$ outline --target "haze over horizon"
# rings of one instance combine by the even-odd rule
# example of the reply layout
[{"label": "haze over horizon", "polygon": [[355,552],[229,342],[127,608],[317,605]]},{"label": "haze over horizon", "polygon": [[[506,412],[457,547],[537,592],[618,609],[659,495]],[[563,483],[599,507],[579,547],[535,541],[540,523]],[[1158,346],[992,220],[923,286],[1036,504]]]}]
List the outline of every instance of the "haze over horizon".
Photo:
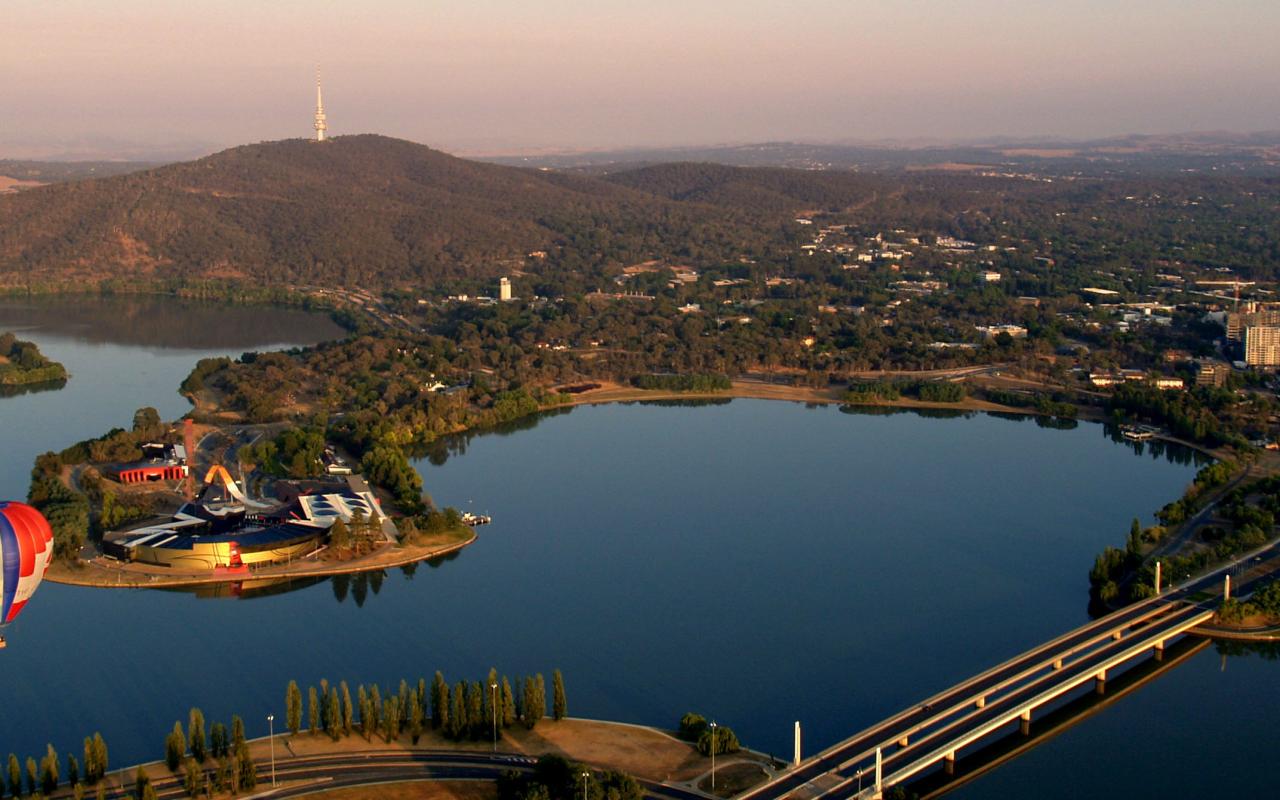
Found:
[{"label": "haze over horizon", "polygon": [[155,0],[120,0],[109,5],[83,0],[11,0],[0,14],[9,45],[0,52],[0,157],[177,157],[253,141],[310,136],[315,63],[322,65],[331,136],[376,131],[464,154],[777,141],[971,140],[991,137],[1080,139],[1130,134],[1225,130],[1241,132],[1280,129],[1280,52],[1272,38],[1280,26],[1280,4],[1242,0],[1207,6],[1184,0],[1072,0],[1055,4],[978,0],[950,3],[921,0],[817,0],[803,7],[774,0],[734,2],[656,0],[638,7],[618,0],[549,0],[534,6],[509,0],[477,0],[460,9],[443,2],[373,0],[358,7],[329,0],[176,4]]}]

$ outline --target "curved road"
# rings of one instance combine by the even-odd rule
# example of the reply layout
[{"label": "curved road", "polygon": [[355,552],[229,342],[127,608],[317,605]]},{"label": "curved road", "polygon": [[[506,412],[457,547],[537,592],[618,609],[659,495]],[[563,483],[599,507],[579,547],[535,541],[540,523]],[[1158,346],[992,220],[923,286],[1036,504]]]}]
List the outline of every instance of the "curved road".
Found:
[{"label": "curved road", "polygon": [[[343,754],[277,758],[275,767],[278,786],[271,787],[271,764],[269,759],[259,759],[256,763],[258,786],[244,797],[283,798],[300,797],[341,788],[397,782],[435,780],[495,780],[505,771],[531,772],[537,758],[515,753],[487,753],[440,750],[407,751],[401,750],[378,750]],[[708,800],[709,795],[687,788],[641,780],[650,800]],[[152,784],[160,798],[181,798],[187,796],[179,776],[156,781]],[[106,793],[108,798],[117,800],[131,794],[133,767],[117,773],[125,786],[124,790]]]}]

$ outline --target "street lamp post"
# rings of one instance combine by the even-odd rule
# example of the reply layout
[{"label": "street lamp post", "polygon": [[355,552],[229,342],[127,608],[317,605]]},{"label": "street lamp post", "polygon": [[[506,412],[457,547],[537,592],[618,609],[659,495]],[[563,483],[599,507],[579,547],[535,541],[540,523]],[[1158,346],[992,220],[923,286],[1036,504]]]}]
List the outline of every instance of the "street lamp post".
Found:
[{"label": "street lamp post", "polygon": [[491,704],[493,716],[493,752],[496,753],[497,711],[497,683],[493,682],[490,686],[491,690]]},{"label": "street lamp post", "polygon": [[857,792],[860,797],[861,794],[861,782],[864,770],[860,769],[856,771],[857,785],[858,787]]},{"label": "street lamp post", "polygon": [[589,776],[589,772],[583,771],[581,774],[582,779],[583,795],[583,800],[588,800],[587,793],[587,779]]},{"label": "street lamp post", "polygon": [[271,753],[271,765],[272,785],[276,786],[276,774],[275,765],[274,744],[273,725],[274,715],[270,713],[267,717],[269,725],[269,737]]},{"label": "street lamp post", "polygon": [[714,794],[715,787],[715,758],[717,747],[717,723],[713,720],[709,726],[711,730],[710,744],[711,758],[711,789]]}]

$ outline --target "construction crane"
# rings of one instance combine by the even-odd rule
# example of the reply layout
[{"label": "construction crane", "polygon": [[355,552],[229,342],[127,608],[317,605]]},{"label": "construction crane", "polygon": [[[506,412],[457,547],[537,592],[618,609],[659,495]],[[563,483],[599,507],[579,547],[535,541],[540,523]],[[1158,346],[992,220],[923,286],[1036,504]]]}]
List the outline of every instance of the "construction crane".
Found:
[{"label": "construction crane", "polygon": [[1256,285],[1256,281],[1242,281],[1237,278],[1232,280],[1196,280],[1195,284],[1208,286],[1217,285],[1234,286],[1234,295],[1235,305],[1238,311],[1240,296],[1240,286],[1252,286]]}]

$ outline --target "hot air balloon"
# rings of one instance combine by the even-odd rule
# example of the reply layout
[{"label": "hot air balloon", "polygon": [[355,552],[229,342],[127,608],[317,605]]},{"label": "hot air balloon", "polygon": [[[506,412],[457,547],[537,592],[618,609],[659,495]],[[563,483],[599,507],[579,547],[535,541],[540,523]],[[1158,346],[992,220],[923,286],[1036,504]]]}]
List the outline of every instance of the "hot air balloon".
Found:
[{"label": "hot air balloon", "polygon": [[[52,558],[53,536],[49,523],[37,510],[23,503],[0,501],[0,632],[16,619],[42,580]],[[0,648],[4,643],[4,637],[0,634]]]}]

